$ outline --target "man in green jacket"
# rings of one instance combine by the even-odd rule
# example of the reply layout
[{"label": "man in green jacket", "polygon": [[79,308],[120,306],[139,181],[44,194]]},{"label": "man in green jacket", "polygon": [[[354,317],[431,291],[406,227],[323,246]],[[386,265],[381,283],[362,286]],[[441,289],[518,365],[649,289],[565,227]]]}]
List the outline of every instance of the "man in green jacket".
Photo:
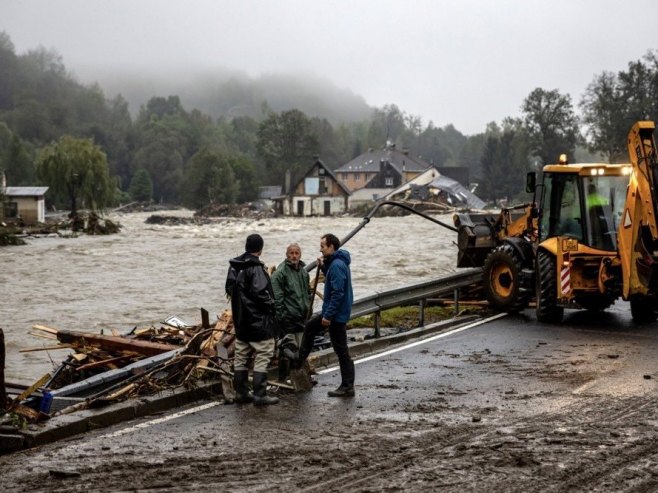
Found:
[{"label": "man in green jacket", "polygon": [[311,293],[309,275],[304,268],[305,264],[301,259],[301,248],[296,242],[287,246],[286,255],[286,260],[279,265],[272,276],[272,283],[274,292],[277,321],[281,332],[294,335],[296,344],[301,344],[301,338],[310,307],[310,297]]},{"label": "man in green jacket", "polygon": [[[309,275],[304,268],[305,264],[301,259],[301,248],[296,242],[287,246],[286,255],[286,260],[279,265],[272,276],[272,283],[275,301],[276,315],[280,333],[286,334],[283,340],[279,343],[281,348],[292,338],[297,349],[300,347],[306,320],[310,311],[311,299],[311,293]],[[280,356],[279,361],[279,380],[287,378],[288,369],[286,365],[287,361]]]}]

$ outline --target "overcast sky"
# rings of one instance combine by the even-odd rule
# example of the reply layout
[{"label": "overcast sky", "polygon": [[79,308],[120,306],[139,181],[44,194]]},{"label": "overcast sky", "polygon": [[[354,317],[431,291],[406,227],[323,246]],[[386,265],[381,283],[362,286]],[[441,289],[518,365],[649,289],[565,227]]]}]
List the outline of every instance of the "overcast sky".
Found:
[{"label": "overcast sky", "polygon": [[168,66],[185,70],[195,67],[227,67],[255,76],[265,73],[308,73],[325,78],[364,97],[374,107],[392,103],[439,126],[451,123],[466,134],[481,132],[488,122],[519,115],[521,102],[536,86],[570,94],[576,104],[596,73],[625,70],[629,61],[640,59],[650,49],[658,49],[658,0],[581,0],[316,0],[182,0],[0,0],[0,28],[9,34],[19,55],[40,45],[60,52],[67,68],[88,83],[95,66],[137,68],[145,70]]}]

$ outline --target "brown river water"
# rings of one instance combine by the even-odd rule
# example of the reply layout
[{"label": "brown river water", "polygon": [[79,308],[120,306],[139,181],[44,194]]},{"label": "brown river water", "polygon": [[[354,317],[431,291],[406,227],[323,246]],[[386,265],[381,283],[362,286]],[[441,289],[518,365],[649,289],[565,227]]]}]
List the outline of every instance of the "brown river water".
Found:
[{"label": "brown river water", "polygon": [[[67,356],[67,349],[20,353],[20,349],[51,346],[56,342],[29,335],[32,325],[41,324],[56,328],[110,334],[112,328],[124,334],[135,326],[147,326],[174,315],[198,324],[202,307],[210,312],[212,321],[227,306],[224,285],[229,259],[242,253],[246,236],[257,231],[265,238],[265,246],[261,259],[268,265],[277,265],[284,259],[287,243],[298,242],[302,248],[302,259],[309,263],[319,255],[319,237],[328,231],[342,238],[360,224],[361,218],[278,218],[257,220],[226,218],[209,225],[162,226],[144,224],[151,213],[111,214],[124,227],[119,234],[108,236],[81,236],[77,238],[48,237],[28,239],[28,246],[0,248],[0,326],[5,332],[7,381],[30,383],[52,369]],[[355,298],[436,277],[454,271],[456,260],[456,233],[417,216],[375,218],[345,245],[352,257],[352,272]],[[174,211],[161,214],[189,216],[189,211]],[[450,216],[436,216],[444,223],[453,224]]]}]

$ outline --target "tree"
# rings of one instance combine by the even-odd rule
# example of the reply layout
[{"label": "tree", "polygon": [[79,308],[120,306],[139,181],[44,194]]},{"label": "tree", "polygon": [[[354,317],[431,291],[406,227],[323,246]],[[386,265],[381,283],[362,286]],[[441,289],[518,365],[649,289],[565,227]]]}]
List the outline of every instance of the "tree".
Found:
[{"label": "tree", "polygon": [[540,158],[543,164],[557,161],[560,154],[565,153],[573,157],[579,136],[578,121],[573,109],[570,96],[560,94],[558,90],[548,91],[537,87],[524,101],[522,107],[524,118],[524,124],[530,139],[532,154]]},{"label": "tree", "polygon": [[602,152],[610,162],[616,162],[621,159],[626,159],[627,153],[625,137],[628,130],[626,102],[623,97],[619,85],[619,80],[615,74],[608,72],[604,72],[596,77],[588,86],[580,104],[583,114],[583,121],[587,127],[588,147],[591,152]]},{"label": "tree", "polygon": [[311,123],[308,117],[299,110],[290,110],[280,114],[272,113],[260,124],[258,132],[257,148],[259,156],[263,159],[266,169],[269,173],[270,184],[283,184],[286,171],[290,169],[294,177],[298,175],[311,165],[313,156],[319,154],[319,144],[317,136],[312,132]]},{"label": "tree", "polygon": [[33,158],[31,151],[19,137],[11,131],[4,122],[0,122],[0,170],[4,169],[7,181],[11,186],[32,185],[36,182],[36,172],[34,167]]},{"label": "tree", "polygon": [[152,201],[153,197],[153,185],[150,174],[144,169],[138,169],[135,173],[130,183],[129,189],[129,193],[132,199],[138,201]]},{"label": "tree", "polygon": [[106,155],[89,139],[79,139],[65,135],[56,143],[46,147],[39,153],[37,168],[39,178],[50,187],[55,195],[64,196],[69,200],[71,208],[70,217],[77,217],[78,203],[95,211],[102,209],[112,201],[115,187],[114,181],[110,179],[109,170]]},{"label": "tree", "polygon": [[374,148],[382,148],[389,141],[395,143],[400,136],[407,130],[405,113],[399,109],[395,104],[390,105],[386,105],[382,108],[374,111],[367,137],[368,146]]},{"label": "tree", "polygon": [[234,203],[237,195],[238,189],[231,166],[225,157],[215,151],[205,148],[196,153],[190,160],[184,181],[183,194],[184,205],[197,209],[211,203],[227,204]]},{"label": "tree", "polygon": [[258,199],[258,189],[259,181],[257,171],[252,161],[245,156],[234,156],[226,159],[233,172],[235,179],[237,191],[236,201],[240,203],[252,201]]}]

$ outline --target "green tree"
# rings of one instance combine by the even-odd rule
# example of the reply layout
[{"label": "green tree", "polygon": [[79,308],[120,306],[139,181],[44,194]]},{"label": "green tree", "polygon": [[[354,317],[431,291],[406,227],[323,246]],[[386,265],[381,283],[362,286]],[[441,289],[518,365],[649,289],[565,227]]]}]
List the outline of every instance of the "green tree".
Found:
[{"label": "green tree", "polygon": [[0,32],[0,112],[12,108],[14,102],[15,94],[19,87],[18,59],[15,53],[15,48],[8,35],[4,32]]},{"label": "green tree", "polygon": [[310,166],[314,155],[319,154],[320,149],[317,136],[312,132],[311,122],[305,114],[298,110],[290,110],[280,114],[272,113],[260,124],[258,132],[257,148],[259,156],[263,159],[268,175],[271,184],[283,184],[286,171],[290,169],[293,176],[298,176]]},{"label": "green tree", "polygon": [[522,110],[524,118],[524,124],[530,139],[532,153],[541,159],[543,164],[556,162],[560,154],[566,153],[570,156],[574,156],[576,144],[579,138],[578,120],[574,112],[570,96],[560,94],[558,90],[548,91],[538,87],[523,101]]},{"label": "green tree", "polygon": [[586,134],[588,138],[588,147],[591,152],[599,152],[605,155],[610,162],[616,162],[627,157],[627,152],[625,138],[628,128],[626,102],[621,93],[617,76],[609,71],[596,76],[593,82],[588,85],[580,104],[583,115],[583,122],[587,127]]},{"label": "green tree", "polygon": [[238,193],[238,189],[231,165],[226,158],[216,151],[205,148],[196,153],[190,160],[184,181],[183,194],[183,203],[188,207],[198,209],[210,203],[228,204],[234,203]]},{"label": "green tree", "polygon": [[477,192],[484,198],[495,200],[501,198],[512,199],[520,194],[523,190],[526,172],[530,166],[529,156],[530,148],[530,142],[522,121],[518,119],[506,118],[500,126],[494,122],[487,125],[486,138],[481,160],[481,168],[480,185]]},{"label": "green tree", "polygon": [[130,183],[129,190],[130,195],[133,200],[145,202],[146,201],[152,201],[153,197],[153,185],[150,174],[144,169],[138,169],[135,173]]},{"label": "green tree", "polygon": [[400,136],[407,130],[405,113],[399,109],[395,104],[390,105],[385,105],[383,108],[374,110],[367,136],[368,146],[377,149],[384,147],[387,141],[395,143]]},{"label": "green tree", "polygon": [[587,127],[588,146],[590,151],[602,153],[612,162],[622,162],[628,159],[626,140],[629,130],[636,121],[648,119],[653,120],[658,119],[658,57],[655,52],[649,51],[642,60],[630,62],[626,71],[621,71],[616,74],[605,72],[597,76],[587,88],[580,104],[583,111],[583,120]]},{"label": "green tree", "polygon": [[8,184],[12,186],[34,185],[36,181],[36,171],[34,165],[31,149],[15,134],[14,134],[4,122],[0,122],[0,169],[4,169]]},{"label": "green tree", "polygon": [[257,200],[259,191],[258,189],[259,181],[257,170],[253,162],[247,156],[234,156],[227,159],[235,178],[237,193],[236,201],[240,203]]},{"label": "green tree", "polygon": [[40,152],[37,163],[38,175],[42,182],[49,186],[54,194],[66,197],[70,203],[70,217],[76,217],[79,204],[94,210],[102,209],[112,201],[116,184],[110,178],[106,155],[89,139],[79,139],[65,135],[57,143],[47,146]]}]

